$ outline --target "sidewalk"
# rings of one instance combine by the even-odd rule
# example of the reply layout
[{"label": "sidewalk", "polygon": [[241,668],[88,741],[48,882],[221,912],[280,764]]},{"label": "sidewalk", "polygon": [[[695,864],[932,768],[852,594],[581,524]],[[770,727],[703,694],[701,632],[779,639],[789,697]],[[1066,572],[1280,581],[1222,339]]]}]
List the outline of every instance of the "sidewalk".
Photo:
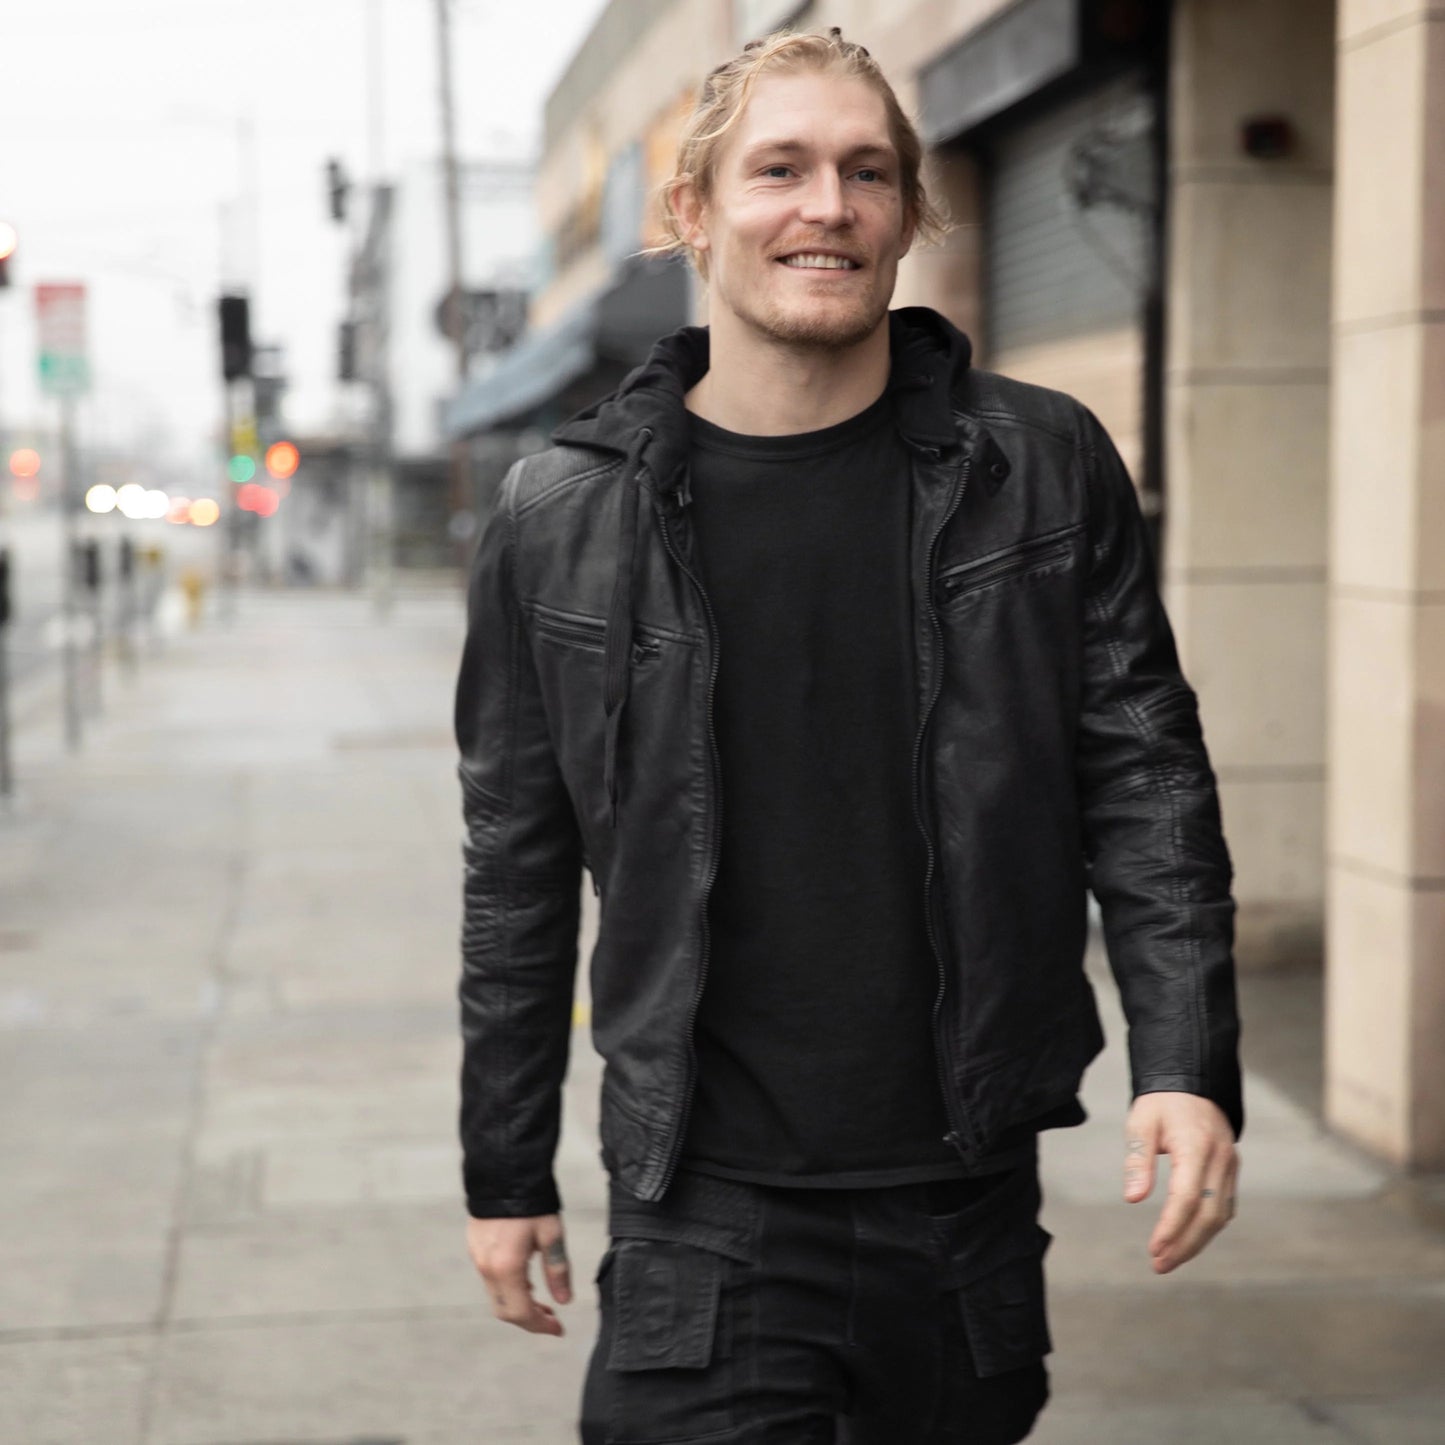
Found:
[{"label": "sidewalk", "polygon": [[[560,1172],[579,1293],[562,1341],[525,1336],[496,1323],[465,1257],[454,1137],[460,824],[449,725],[461,606],[449,591],[401,593],[390,622],[377,625],[362,597],[247,596],[235,626],[180,636],[130,682],[108,677],[106,711],[75,758],[60,752],[57,729],[32,724],[16,739],[20,800],[0,828],[0,1445],[480,1445],[569,1441],[594,1321],[589,1278],[605,1242],[594,1132],[598,1073],[583,1031],[577,1035]],[[1149,1273],[1143,1248],[1159,1204],[1122,1205],[1123,1032],[1111,983],[1097,980],[1110,1046],[1088,1076],[1089,1124],[1044,1138],[1054,1399],[1033,1439],[1046,1445],[1438,1445],[1445,1440],[1445,1233],[1418,1221],[1399,1182],[1322,1133],[1295,1089],[1266,1079],[1277,988],[1245,1015],[1248,1109],[1239,1219],[1202,1258],[1164,1280]]]}]

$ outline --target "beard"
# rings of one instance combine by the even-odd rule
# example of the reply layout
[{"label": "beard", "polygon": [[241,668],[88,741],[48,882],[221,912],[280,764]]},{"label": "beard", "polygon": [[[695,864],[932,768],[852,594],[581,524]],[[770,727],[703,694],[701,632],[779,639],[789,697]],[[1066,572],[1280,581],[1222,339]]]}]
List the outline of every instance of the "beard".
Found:
[{"label": "beard", "polygon": [[[848,298],[838,296],[829,283],[819,282],[820,294],[815,301],[803,293],[786,305],[773,291],[725,298],[740,320],[771,341],[800,350],[840,351],[856,346],[871,336],[886,317],[892,290],[878,284],[879,275],[871,256],[866,259],[873,279],[860,293]],[[788,249],[805,249],[799,244]],[[768,265],[779,264],[769,259]]]}]

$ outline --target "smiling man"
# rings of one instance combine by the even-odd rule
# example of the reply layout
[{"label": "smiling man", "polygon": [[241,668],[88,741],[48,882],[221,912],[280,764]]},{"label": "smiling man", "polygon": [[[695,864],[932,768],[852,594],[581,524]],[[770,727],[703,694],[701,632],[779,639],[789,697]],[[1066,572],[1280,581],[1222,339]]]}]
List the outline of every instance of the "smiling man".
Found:
[{"label": "smiling man", "polygon": [[685,133],[664,204],[677,244],[707,281],[708,326],[675,332],[614,395],[557,430],[554,448],[513,468],[475,564],[456,715],[468,836],[462,982],[464,1164],[471,1254],[502,1320],[554,1336],[563,1326],[528,1278],[534,1252],[556,1303],[572,1293],[553,1167],[571,1015],[581,866],[590,866],[602,900],[592,969],[593,1038],[606,1063],[600,1121],[613,1241],[598,1272],[602,1322],[583,1397],[583,1442],[785,1442],[789,1445],[1003,1445],[1026,1437],[1049,1394],[1037,1134],[1083,1121],[1078,1082],[1103,1041],[1083,961],[1087,888],[1096,894],[1128,1022],[1133,1096],[1122,1153],[1124,1200],[1148,1196],[1159,1154],[1171,1155],[1170,1190],[1148,1248],[1160,1275],[1195,1256],[1233,1215],[1241,1125],[1229,862],[1193,694],[1180,674],[1131,482],[1098,422],[1074,400],[972,368],[968,339],[931,310],[888,310],[901,257],[942,227],[920,181],[921,142],[868,52],[833,33],[771,36],[712,72]]}]

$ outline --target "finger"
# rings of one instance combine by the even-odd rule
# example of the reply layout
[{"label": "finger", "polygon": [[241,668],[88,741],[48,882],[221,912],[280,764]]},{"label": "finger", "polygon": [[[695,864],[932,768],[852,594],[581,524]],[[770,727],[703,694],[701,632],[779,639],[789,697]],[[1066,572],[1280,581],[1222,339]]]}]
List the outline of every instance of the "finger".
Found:
[{"label": "finger", "polygon": [[527,1268],[527,1257],[511,1257],[499,1262],[494,1261],[491,1269],[485,1272],[493,1303],[493,1311],[497,1318],[529,1332],[561,1335],[563,1330],[560,1322],[549,1307],[535,1299]]},{"label": "finger", "polygon": [[1155,1130],[1151,1127],[1147,1129],[1131,1128],[1127,1131],[1124,1176],[1125,1199],[1129,1202],[1138,1202],[1148,1197],[1153,1187],[1157,1150]]},{"label": "finger", "polygon": [[555,1231],[550,1231],[539,1237],[545,1278],[552,1297],[559,1303],[566,1304],[572,1300],[571,1278],[564,1231],[559,1224]]},{"label": "finger", "polygon": [[1207,1156],[1207,1150],[1190,1148],[1171,1151],[1170,1181],[1166,1200],[1149,1245],[1150,1252],[1156,1259],[1170,1249],[1193,1218],[1199,1207]]},{"label": "finger", "polygon": [[1156,1258],[1156,1270],[1162,1274],[1197,1256],[1228,1223],[1232,1213],[1235,1186],[1234,1171],[1229,1156],[1220,1156],[1209,1167],[1200,1190],[1197,1210],[1177,1239]]}]

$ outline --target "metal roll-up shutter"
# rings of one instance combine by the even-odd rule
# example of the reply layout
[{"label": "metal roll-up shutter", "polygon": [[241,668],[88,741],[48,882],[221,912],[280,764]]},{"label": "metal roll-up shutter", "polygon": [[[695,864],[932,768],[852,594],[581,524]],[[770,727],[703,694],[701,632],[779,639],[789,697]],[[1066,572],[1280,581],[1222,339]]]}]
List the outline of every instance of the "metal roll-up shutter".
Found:
[{"label": "metal roll-up shutter", "polygon": [[997,134],[987,148],[989,180],[984,225],[984,275],[985,327],[991,356],[1138,323],[1154,257],[1158,189],[1153,162],[1154,105],[1139,75],[1116,79]]}]

